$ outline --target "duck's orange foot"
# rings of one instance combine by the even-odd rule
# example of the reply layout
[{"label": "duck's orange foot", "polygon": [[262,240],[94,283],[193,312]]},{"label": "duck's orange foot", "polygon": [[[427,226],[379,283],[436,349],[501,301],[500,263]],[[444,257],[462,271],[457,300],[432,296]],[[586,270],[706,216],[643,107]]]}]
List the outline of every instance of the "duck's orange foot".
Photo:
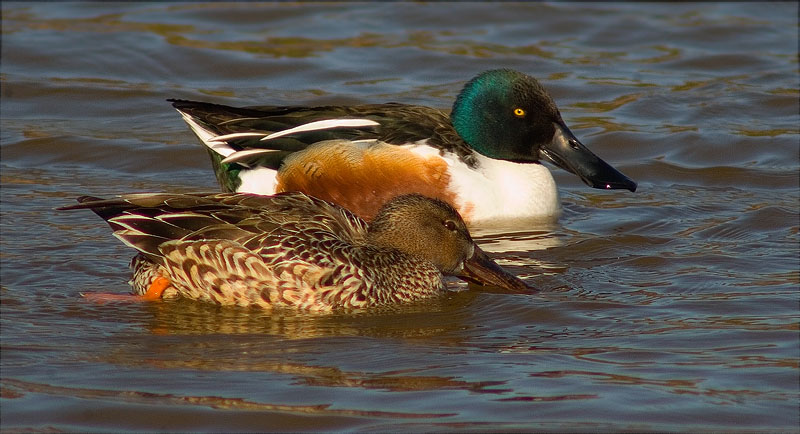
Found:
[{"label": "duck's orange foot", "polygon": [[147,291],[140,297],[144,300],[161,300],[163,291],[168,288],[171,283],[169,279],[164,277],[158,277],[154,279]]}]

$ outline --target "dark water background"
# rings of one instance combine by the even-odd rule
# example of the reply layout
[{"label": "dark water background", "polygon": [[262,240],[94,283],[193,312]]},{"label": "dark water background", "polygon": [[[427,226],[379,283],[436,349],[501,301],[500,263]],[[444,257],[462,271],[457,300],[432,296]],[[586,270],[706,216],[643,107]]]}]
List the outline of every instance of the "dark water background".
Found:
[{"label": "dark water background", "polygon": [[[38,3],[2,2],[2,94],[2,243],[0,428],[6,431],[36,431],[511,430],[798,430],[800,235],[797,3],[688,3],[666,4],[564,3],[360,3],[356,4]],[[565,211],[557,226],[478,229],[478,240],[508,268],[542,291],[536,296],[466,291],[421,306],[353,315],[272,314],[186,302],[93,304],[79,297],[80,292],[127,292],[129,249],[114,239],[106,225],[89,212],[54,212],[81,194],[107,196],[123,192],[217,190],[207,157],[165,97],[190,98],[239,105],[262,103],[316,104],[397,101],[447,108],[464,82],[478,72],[495,67],[513,67],[540,78],[559,104],[564,118],[586,145],[640,183],[637,193],[588,189],[574,176],[554,169]]]}]

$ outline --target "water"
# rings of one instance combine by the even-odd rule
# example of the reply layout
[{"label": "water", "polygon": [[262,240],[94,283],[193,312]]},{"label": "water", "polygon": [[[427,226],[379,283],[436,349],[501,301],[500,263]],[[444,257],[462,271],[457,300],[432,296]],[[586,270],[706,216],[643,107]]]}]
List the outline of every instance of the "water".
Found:
[{"label": "water", "polygon": [[[4,431],[64,431],[533,430],[798,431],[800,235],[797,3],[556,4],[374,4],[2,3],[2,251],[2,346],[0,407]],[[423,305],[351,315],[272,314],[179,301],[152,304],[90,303],[78,296],[84,292],[127,292],[129,249],[114,239],[105,224],[89,212],[54,212],[81,194],[104,196],[133,191],[193,191],[218,189],[205,153],[165,98],[176,97],[240,105],[263,103],[302,104],[399,101],[447,108],[464,82],[481,70],[508,66],[536,75],[553,94],[567,123],[589,148],[640,183],[638,192],[591,190],[570,174],[554,169],[565,210],[557,226],[476,228],[477,240],[509,269],[542,291],[536,295],[507,295],[468,290]]]}]

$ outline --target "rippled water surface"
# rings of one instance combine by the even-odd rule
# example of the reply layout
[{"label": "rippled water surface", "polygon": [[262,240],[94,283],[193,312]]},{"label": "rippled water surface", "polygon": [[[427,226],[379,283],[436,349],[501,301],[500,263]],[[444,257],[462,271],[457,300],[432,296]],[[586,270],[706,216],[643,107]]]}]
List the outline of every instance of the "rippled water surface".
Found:
[{"label": "rippled water surface", "polygon": [[[798,430],[798,324],[799,247],[797,3],[685,3],[671,4],[557,3],[362,3],[358,4],[2,3],[2,252],[2,345],[0,410],[3,430],[73,431],[482,430]],[[82,292],[127,292],[129,250],[112,237],[106,224],[89,212],[54,212],[81,194],[107,196],[123,192],[217,190],[206,154],[165,98],[178,97],[238,105],[344,103],[399,101],[448,108],[463,83],[481,70],[508,66],[537,76],[554,96],[567,123],[586,145],[639,183],[638,192],[591,190],[570,174],[553,168],[565,210],[557,225],[476,228],[477,239],[507,267],[541,291],[534,295],[508,295],[469,289],[419,306],[351,315],[320,316],[216,307],[188,301],[96,304],[79,297]]]}]

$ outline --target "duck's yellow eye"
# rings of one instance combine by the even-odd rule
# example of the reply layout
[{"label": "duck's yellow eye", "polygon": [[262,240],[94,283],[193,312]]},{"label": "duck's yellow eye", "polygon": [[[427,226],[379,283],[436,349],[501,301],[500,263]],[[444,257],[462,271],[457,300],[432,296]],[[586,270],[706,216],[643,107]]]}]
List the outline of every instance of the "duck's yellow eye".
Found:
[{"label": "duck's yellow eye", "polygon": [[524,109],[520,108],[516,108],[515,110],[514,108],[514,115],[517,117],[523,117],[526,115],[526,111]]}]

